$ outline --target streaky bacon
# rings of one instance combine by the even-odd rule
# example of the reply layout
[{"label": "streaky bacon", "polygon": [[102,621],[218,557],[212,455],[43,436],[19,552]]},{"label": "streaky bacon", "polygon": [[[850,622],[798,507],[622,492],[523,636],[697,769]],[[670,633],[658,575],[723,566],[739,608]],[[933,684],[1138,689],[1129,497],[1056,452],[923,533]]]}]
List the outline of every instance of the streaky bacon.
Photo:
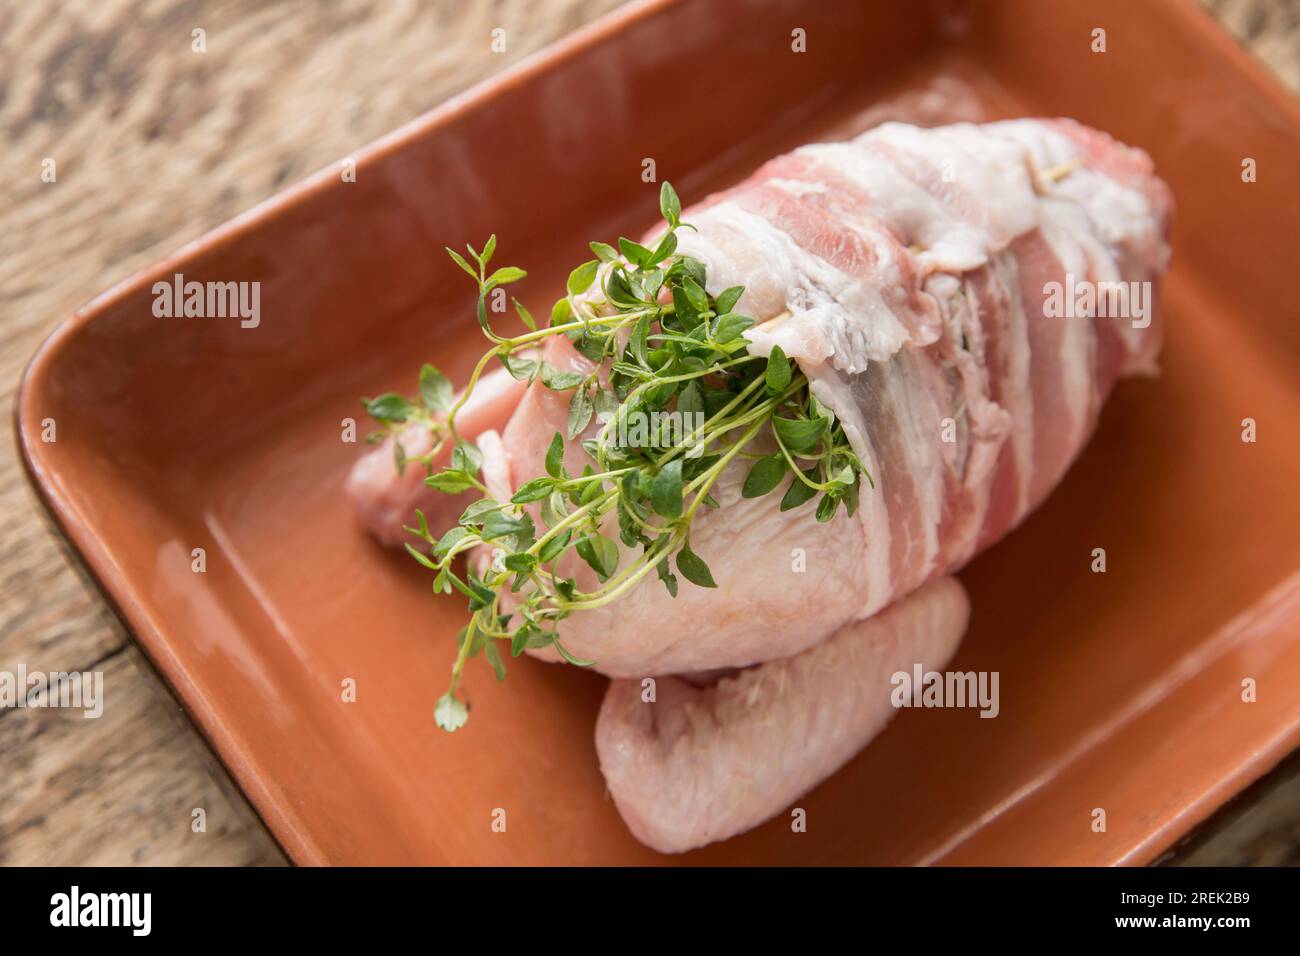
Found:
[{"label": "streaky bacon", "polygon": [[[1012,529],[1053,489],[1092,433],[1104,401],[1118,379],[1154,373],[1162,335],[1156,291],[1167,262],[1171,197],[1144,153],[1067,119],[919,127],[887,122],[848,142],[811,145],[771,161],[744,182],[684,211],[678,251],[705,261],[710,294],[743,284],[739,309],[760,321],[747,333],[751,352],[766,356],[775,344],[798,363],[818,398],[835,413],[876,484],[862,489],[858,514],[818,525],[810,507],[781,513],[776,494],[753,500],[740,496],[746,465],[735,461],[712,492],[722,508],[698,513],[690,544],[713,568],[717,590],[684,586],[675,600],[651,578],[612,604],[564,620],[564,644],[616,679],[598,721],[597,744],[612,794],[638,837],[665,850],[685,849],[751,827],[833,771],[883,725],[890,712],[861,682],[900,661],[947,660],[965,620],[965,600],[946,577]],[[534,384],[520,395],[505,384],[465,418],[480,435],[486,485],[501,499],[543,470],[551,435],[567,430],[567,397]],[[1124,315],[1049,316],[1049,288],[1067,289],[1081,283],[1149,283],[1149,323]],[[350,487],[373,525],[388,525],[420,489],[392,478],[390,448],[359,464]],[[747,704],[757,699],[805,731],[798,741],[771,736]],[[566,339],[546,344],[546,359],[560,368],[590,369]],[[565,447],[569,471],[581,470],[596,423]],[[570,553],[557,570],[590,590],[595,574]],[[640,678],[663,677],[660,702],[642,703]],[[753,771],[754,785],[736,790],[736,777]],[[529,652],[558,661],[552,649]]]}]

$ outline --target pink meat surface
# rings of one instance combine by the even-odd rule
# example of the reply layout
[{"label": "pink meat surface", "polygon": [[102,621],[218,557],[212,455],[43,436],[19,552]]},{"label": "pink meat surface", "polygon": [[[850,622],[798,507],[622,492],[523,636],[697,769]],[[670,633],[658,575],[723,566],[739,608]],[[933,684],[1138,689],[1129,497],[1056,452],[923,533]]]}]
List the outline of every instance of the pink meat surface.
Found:
[{"label": "pink meat surface", "polygon": [[892,675],[920,664],[927,671],[945,667],[965,631],[970,605],[957,579],[948,576],[931,583],[872,618],[846,626],[828,640],[793,657],[766,663],[702,688],[674,676],[656,679],[652,702],[642,681],[613,680],[597,719],[596,744],[601,767],[620,813],[638,839],[660,852],[681,852],[746,831],[781,811],[852,758],[894,716]]},{"label": "pink meat surface", "polygon": [[[1046,316],[1047,283],[1122,281],[1155,285],[1166,263],[1165,224],[1171,204],[1146,155],[1068,121],[1020,121],[930,129],[887,123],[850,142],[812,145],[769,162],[749,180],[685,213],[698,232],[680,232],[680,250],[707,263],[710,292],[745,285],[739,308],[763,321],[748,333],[752,351],[765,355],[775,343],[799,363],[819,398],[838,414],[853,445],[875,480],[856,516],[818,525],[807,508],[780,514],[776,495],[748,501],[739,495],[747,465],[739,460],[714,489],[722,509],[701,512],[692,527],[692,546],[714,569],[717,591],[685,586],[675,600],[650,579],[613,605],[581,612],[564,622],[565,645],[610,676],[631,677],[741,667],[799,653],[851,622],[867,617],[935,577],[955,570],[1022,520],[1057,483],[1090,436],[1106,395],[1120,377],[1151,372],[1160,343],[1159,317],[1138,328],[1130,316]],[[567,397],[534,386],[526,393],[500,438],[502,469],[488,481],[502,495],[542,472],[549,438],[566,427]],[[557,364],[588,369],[565,341],[554,341],[547,356]],[[565,460],[575,473],[588,460],[580,445],[591,433],[569,443]],[[597,582],[575,556],[567,569],[584,588]]]},{"label": "pink meat surface", "polygon": [[[414,539],[402,527],[415,525],[417,509],[423,512],[432,528],[445,528],[454,525],[465,508],[477,495],[469,493],[453,496],[428,488],[425,483],[428,471],[418,464],[407,465],[399,474],[396,466],[394,444],[400,441],[405,457],[414,458],[427,454],[433,446],[433,435],[424,425],[412,425],[397,436],[386,439],[375,449],[357,461],[346,480],[345,489],[353,501],[361,524],[381,543],[392,547]],[[503,368],[484,375],[457,417],[457,428],[463,439],[474,440],[485,431],[502,428],[515,411],[524,394],[525,383],[517,381]],[[451,455],[451,447],[441,449],[433,462],[435,470],[445,466]]]},{"label": "pink meat surface", "polygon": [[[712,490],[721,507],[695,516],[690,544],[711,565],[718,589],[683,586],[675,599],[650,578],[611,605],[575,613],[561,625],[565,647],[615,678],[598,720],[597,745],[611,792],[637,837],[666,852],[687,849],[753,827],[823,780],[877,733],[892,713],[880,681],[914,663],[942,668],[959,640],[968,613],[964,595],[948,575],[1016,526],[1055,486],[1091,435],[1106,397],[1119,378],[1153,373],[1162,338],[1157,285],[1166,265],[1170,196],[1145,154],[1068,120],[1020,120],[926,128],[887,122],[848,142],[811,145],[771,161],[744,182],[685,211],[679,251],[706,263],[709,293],[745,286],[738,308],[759,320],[747,334],[752,354],[767,355],[775,344],[799,364],[815,395],[836,414],[872,478],[856,515],[818,525],[810,507],[781,513],[778,494],[747,500],[739,494],[748,465],[738,460]],[[484,480],[499,500],[542,473],[551,435],[566,430],[568,397],[534,385],[521,395],[503,428],[483,432]],[[353,493],[378,534],[413,498],[375,468],[353,478]],[[1047,306],[1090,282],[1135,289],[1127,312],[1060,315]],[[561,338],[545,347],[551,364],[586,372],[591,366]],[[581,471],[594,426],[565,447],[568,470]],[[560,570],[591,590],[595,575],[570,554]],[[656,703],[641,701],[644,678],[656,678]],[[716,681],[691,676],[721,671]]]}]

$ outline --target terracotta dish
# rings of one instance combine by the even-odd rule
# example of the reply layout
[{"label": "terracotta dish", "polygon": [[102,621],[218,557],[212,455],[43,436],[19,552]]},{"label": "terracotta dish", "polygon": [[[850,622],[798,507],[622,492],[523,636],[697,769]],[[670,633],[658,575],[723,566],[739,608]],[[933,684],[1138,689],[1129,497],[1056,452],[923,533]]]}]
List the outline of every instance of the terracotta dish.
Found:
[{"label": "terracotta dish", "polygon": [[[1103,864],[1149,862],[1300,744],[1300,316],[1293,290],[1300,108],[1190,2],[797,3],[635,2],[362,151],[354,183],[331,167],[89,302],[56,331],[27,368],[17,405],[18,436],[30,476],[60,529],[291,858],[300,864],[535,863]],[[552,301],[590,239],[639,234],[654,220],[659,188],[640,179],[647,156],[688,203],[741,178],[767,158],[806,142],[844,136],[887,117],[931,121],[1067,115],[1148,151],[1178,200],[1160,379],[1124,383],[1106,406],[1098,433],[1057,490],[1019,530],[961,572],[974,614],[952,669],[1001,672],[1001,717],[983,721],[971,710],[908,710],[850,764],[803,800],[808,832],[794,833],[785,818],[683,857],[661,857],[634,840],[605,794],[591,735],[606,679],[588,672],[521,660],[503,686],[482,666],[468,672],[475,719],[455,736],[437,730],[430,710],[444,685],[463,602],[431,596],[428,575],[405,555],[380,550],[357,525],[341,484],[360,447],[341,440],[343,419],[362,418],[358,397],[407,386],[427,359],[461,382],[482,348],[468,284],[440,250],[498,233],[503,256],[531,273],[514,291],[534,304]],[[189,281],[260,281],[260,321],[156,317],[153,285],[179,272]],[[1107,573],[1089,569],[1096,547],[1107,549]],[[805,30],[808,53],[791,54],[794,29]],[[493,832],[495,809],[508,810],[507,833]],[[1093,809],[1106,809],[1107,831],[1093,832]],[[57,422],[57,442],[42,441],[43,420]],[[1096,28],[1106,30],[1106,53],[1092,52]],[[1257,442],[1241,440],[1246,418],[1256,422]],[[195,573],[193,549],[204,548],[206,571]],[[1258,699],[1242,702],[1247,677]]]}]

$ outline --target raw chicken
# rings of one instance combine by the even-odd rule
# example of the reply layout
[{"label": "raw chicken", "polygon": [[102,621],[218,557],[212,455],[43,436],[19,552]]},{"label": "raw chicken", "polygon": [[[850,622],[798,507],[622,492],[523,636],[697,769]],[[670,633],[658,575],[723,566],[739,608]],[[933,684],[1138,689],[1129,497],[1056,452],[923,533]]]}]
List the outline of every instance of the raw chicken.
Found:
[{"label": "raw chicken", "polygon": [[[678,252],[704,261],[711,295],[738,284],[747,289],[737,308],[760,320],[747,334],[752,354],[767,355],[775,344],[799,364],[817,397],[835,412],[876,486],[863,488],[858,514],[817,525],[808,508],[780,513],[774,496],[744,500],[739,491],[748,466],[737,461],[712,490],[722,507],[697,514],[690,544],[714,569],[716,591],[684,586],[675,600],[652,578],[613,603],[564,620],[564,646],[616,679],[598,721],[597,747],[618,806],[639,838],[665,851],[689,848],[754,826],[835,770],[883,726],[889,715],[879,677],[917,662],[942,667],[960,636],[967,608],[956,584],[942,579],[1015,526],[1050,492],[1090,436],[1105,398],[1118,378],[1154,372],[1161,336],[1155,286],[1166,265],[1170,197],[1146,155],[1069,120],[1020,120],[924,129],[888,122],[849,142],[811,145],[767,163],[752,178],[682,214],[698,231],[680,231]],[[565,429],[568,396],[535,386],[523,393],[503,429],[482,434],[485,482],[502,501],[525,480],[542,474],[550,436]],[[1132,310],[1094,315],[1050,312],[1053,295],[1097,283],[1123,283]],[[560,368],[591,369],[563,338],[547,344],[547,360]],[[761,665],[702,687],[667,676]],[[571,554],[561,572],[592,588],[595,575]],[[569,471],[581,470],[588,431],[565,448]],[[658,702],[641,704],[639,680],[658,676]],[[353,484],[361,499],[372,500],[383,481]]]},{"label": "raw chicken", "polygon": [[622,817],[639,840],[662,852],[680,852],[742,832],[765,821],[848,762],[893,716],[891,675],[921,664],[926,671],[944,667],[953,654],[966,627],[970,605],[958,580],[945,576],[868,619],[845,626],[831,638],[795,656],[759,665],[702,688],[670,675],[654,681],[655,702],[646,702],[642,681],[615,679],[607,692],[597,722],[596,745],[602,771]]},{"label": "raw chicken", "polygon": [[[674,600],[656,582],[647,581],[616,603],[565,620],[565,646],[610,676],[629,677],[739,667],[798,653],[940,575],[954,570],[1011,529],[1056,485],[1091,433],[1102,403],[1119,376],[1152,371],[1160,340],[1160,324],[1135,329],[1127,316],[1055,318],[1043,316],[1044,285],[1068,280],[1150,282],[1165,268],[1168,195],[1144,156],[1072,122],[1014,121],[924,129],[888,123],[850,143],[811,145],[770,162],[746,182],[684,214],[699,232],[682,231],[678,249],[707,263],[710,294],[744,284],[740,309],[767,321],[750,330],[751,351],[766,355],[775,343],[799,363],[818,397],[837,413],[855,450],[876,480],[855,517],[818,525],[804,509],[781,513],[772,498],[743,499],[739,491],[748,465],[738,461],[713,490],[723,507],[701,513],[692,527],[692,547],[719,573],[717,591],[686,587]],[[536,387],[527,392],[500,437],[506,470],[487,475],[488,485],[503,496],[543,471],[547,444],[567,421],[567,395]],[[547,346],[551,363],[586,372],[591,365],[558,338]],[[579,442],[595,433],[595,427],[568,446],[566,461],[574,472],[587,460]],[[594,587],[594,574],[575,557],[561,570]],[[1077,165],[1055,184],[1043,181],[1043,171]]]},{"label": "raw chicken", "polygon": [[[416,509],[421,510],[433,527],[450,526],[477,495],[469,492],[453,496],[430,488],[424,483],[428,472],[424,465],[410,464],[399,473],[396,467],[394,444],[399,442],[407,459],[422,457],[433,447],[434,437],[424,425],[413,425],[396,436],[385,439],[378,448],[360,459],[349,474],[345,487],[355,505],[360,521],[376,539],[388,546],[399,546],[411,536],[402,527],[414,524]],[[517,407],[527,386],[502,368],[482,376],[457,417],[457,431],[468,437],[502,427]],[[435,470],[445,466],[451,454],[451,447],[445,447],[432,461]]]}]

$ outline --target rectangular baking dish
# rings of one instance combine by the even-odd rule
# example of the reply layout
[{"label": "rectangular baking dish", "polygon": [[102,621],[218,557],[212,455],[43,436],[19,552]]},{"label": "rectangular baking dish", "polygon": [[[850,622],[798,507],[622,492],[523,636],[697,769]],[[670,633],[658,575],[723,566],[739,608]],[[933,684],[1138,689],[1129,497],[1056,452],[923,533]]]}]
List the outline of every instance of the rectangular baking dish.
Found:
[{"label": "rectangular baking dish", "polygon": [[[523,660],[501,686],[481,667],[468,678],[476,716],[454,737],[434,728],[431,706],[444,685],[462,606],[430,594],[428,578],[406,555],[381,552],[356,526],[340,482],[363,447],[341,441],[344,419],[360,417],[358,396],[409,386],[426,359],[462,379],[481,348],[468,285],[440,250],[499,234],[501,256],[530,270],[517,292],[534,305],[549,303],[590,239],[639,234],[655,217],[657,187],[640,176],[648,158],[689,204],[798,143],[848,134],[896,112],[1071,116],[1148,150],[1178,199],[1162,377],[1123,385],[1105,410],[1098,434],[1057,492],[1025,525],[963,572],[975,611],[954,668],[1000,671],[1003,708],[995,721],[968,711],[906,711],[862,754],[806,798],[807,833],[794,833],[782,819],[676,862],[772,864],[1106,864],[1150,862],[1300,743],[1300,312],[1290,286],[1299,194],[1300,108],[1190,2],[821,3],[659,0],[631,4],[362,150],[354,183],[330,167],[92,300],[57,329],[27,368],[16,407],[18,438],[30,477],[61,531],[290,857],[301,864],[608,864],[665,862],[630,836],[605,793],[591,738],[603,677]],[[253,329],[236,321],[156,318],[152,286],[179,273],[191,281],[260,281],[262,321]],[[1107,549],[1107,573],[1090,572],[1095,547]],[[508,810],[507,833],[491,830],[495,809]],[[1245,418],[1256,421],[1258,441],[1240,440]],[[57,422],[57,442],[42,442],[43,421]],[[1092,52],[1095,29],[1106,30],[1106,52]],[[1254,159],[1257,181],[1243,182],[1243,160]],[[206,571],[193,571],[193,549],[204,548]]]}]

